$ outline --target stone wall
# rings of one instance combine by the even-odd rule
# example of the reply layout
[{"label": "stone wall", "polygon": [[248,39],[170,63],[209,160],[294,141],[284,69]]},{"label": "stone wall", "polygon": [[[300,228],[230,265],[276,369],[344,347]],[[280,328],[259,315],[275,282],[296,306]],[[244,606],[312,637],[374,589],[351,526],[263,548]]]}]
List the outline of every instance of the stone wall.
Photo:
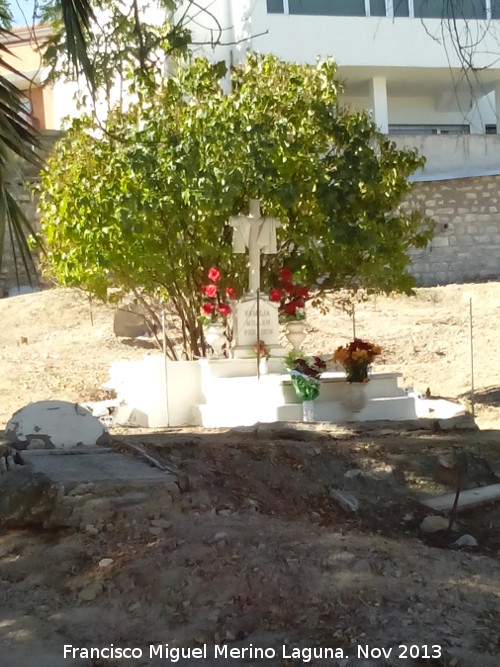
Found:
[{"label": "stone wall", "polygon": [[418,286],[430,286],[489,279],[500,279],[500,175],[478,177],[415,183],[409,202],[411,206],[416,208],[436,220],[435,237],[426,249],[414,249],[410,252],[411,260],[410,272],[416,277]]},{"label": "stone wall", "polygon": [[[0,296],[5,296],[9,289],[16,287],[18,282],[23,287],[30,284],[30,279],[24,269],[22,262],[19,258],[19,253],[16,253],[17,261],[17,270],[18,278],[16,278],[16,267],[15,256],[12,250],[12,245],[9,233],[6,230],[4,242],[4,249],[1,266],[0,277]],[[9,183],[9,189],[23,210],[29,222],[37,227],[36,199],[30,187],[35,183],[36,179],[27,179],[25,182],[18,181]],[[35,286],[38,280],[36,274],[30,278]]]},{"label": "stone wall", "polygon": [[[33,187],[40,180],[38,170],[33,166],[14,159],[12,171],[13,178],[8,183],[8,188],[22,208],[31,225],[36,229],[38,225],[36,197],[33,192]],[[30,280],[23,268],[22,262],[18,260],[17,264],[18,274],[18,280],[16,276],[16,265],[10,237],[6,231],[4,242],[4,249],[0,274],[0,296],[4,295],[10,289],[16,287],[18,282],[20,286],[30,285]],[[41,146],[40,153],[45,156],[51,152],[55,143],[62,137],[62,133],[58,131],[42,131],[40,136]],[[38,280],[36,276],[31,276],[32,282],[36,285]]]}]

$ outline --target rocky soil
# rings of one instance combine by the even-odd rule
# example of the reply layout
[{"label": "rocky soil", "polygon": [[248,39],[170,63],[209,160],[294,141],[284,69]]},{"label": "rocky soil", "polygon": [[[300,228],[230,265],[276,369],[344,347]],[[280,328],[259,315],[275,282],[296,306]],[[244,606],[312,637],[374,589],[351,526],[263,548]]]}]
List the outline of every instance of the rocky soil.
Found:
[{"label": "rocky soil", "polygon": [[[129,446],[139,446],[168,470],[164,483],[147,487],[83,485],[57,493],[41,514],[23,512],[0,527],[0,667],[135,666],[175,664],[178,649],[191,650],[191,656],[179,658],[179,665],[239,665],[361,667],[409,666],[496,667],[500,659],[500,502],[460,513],[451,531],[425,532],[422,521],[433,514],[420,503],[425,497],[454,491],[454,465],[466,455],[468,464],[464,487],[491,483],[500,472],[498,359],[500,347],[495,329],[500,305],[500,283],[419,290],[416,298],[377,299],[357,307],[357,334],[382,345],[384,352],[379,368],[402,371],[404,385],[470,403],[469,346],[469,310],[466,292],[472,293],[476,379],[475,409],[481,430],[410,430],[402,423],[340,426],[282,424],[230,430],[168,429],[161,433],[116,429],[112,446],[127,456],[136,456]],[[147,350],[114,339],[111,310],[94,306],[91,321],[88,303],[74,292],[53,290],[0,302],[2,422],[26,402],[48,397],[82,402],[103,396],[99,388],[113,359],[142,357]],[[310,316],[309,352],[329,352],[352,336],[352,321],[333,307],[327,314]],[[135,649],[135,658],[89,657],[84,650],[110,647]],[[27,474],[11,461],[10,470],[0,474],[0,513],[8,477]],[[468,534],[478,546],[458,546],[454,543]],[[78,649],[64,657],[64,645]]]}]

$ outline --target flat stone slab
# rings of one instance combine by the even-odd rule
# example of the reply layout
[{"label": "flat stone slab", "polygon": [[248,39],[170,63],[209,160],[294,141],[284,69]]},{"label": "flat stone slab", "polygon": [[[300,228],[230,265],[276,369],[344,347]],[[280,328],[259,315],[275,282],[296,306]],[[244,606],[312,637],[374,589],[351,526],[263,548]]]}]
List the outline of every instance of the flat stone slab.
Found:
[{"label": "flat stone slab", "polygon": [[9,421],[6,428],[6,437],[8,441],[19,449],[39,449],[68,448],[80,445],[104,445],[109,443],[109,435],[104,425],[92,415],[90,411],[79,404],[55,400],[33,402],[15,412]]},{"label": "flat stone slab", "polygon": [[137,458],[131,458],[106,448],[97,448],[87,449],[81,448],[70,450],[29,450],[23,451],[21,457],[24,462],[28,464],[33,472],[40,472],[46,475],[51,481],[65,485],[94,482],[110,482],[165,483],[176,479],[174,475],[165,472],[151,466]]}]

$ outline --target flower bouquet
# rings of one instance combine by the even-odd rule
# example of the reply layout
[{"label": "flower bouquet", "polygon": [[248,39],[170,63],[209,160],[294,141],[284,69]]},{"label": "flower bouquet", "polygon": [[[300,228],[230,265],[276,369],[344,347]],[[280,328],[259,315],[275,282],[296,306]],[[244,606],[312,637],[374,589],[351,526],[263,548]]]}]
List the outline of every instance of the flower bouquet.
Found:
[{"label": "flower bouquet", "polygon": [[369,382],[368,371],[370,365],[381,352],[381,348],[369,342],[359,339],[355,339],[351,343],[338,347],[330,361],[340,363],[343,367],[346,373],[346,378],[348,383],[365,383]]},{"label": "flower bouquet", "polygon": [[319,396],[321,375],[326,368],[326,364],[321,358],[316,356],[309,358],[304,357],[300,352],[294,350],[285,357],[285,364],[290,373],[292,384],[298,397],[303,401],[313,401]]},{"label": "flower bouquet", "polygon": [[[216,324],[221,324],[226,325],[227,317],[231,314],[232,310],[228,302],[222,298],[217,284],[221,278],[221,274],[219,269],[215,267],[211,267],[208,272],[208,277],[211,282],[201,288],[206,298],[201,307],[201,312],[200,319],[205,326]],[[234,288],[228,286],[225,291],[225,297],[229,300],[234,298]]]},{"label": "flower bouquet", "polygon": [[270,348],[263,340],[259,340],[258,344],[255,345],[253,349],[254,356],[259,358],[268,360],[270,356]]},{"label": "flower bouquet", "polygon": [[270,357],[270,346],[266,345],[265,341],[259,340],[257,344],[253,347],[253,353],[256,359],[258,359],[259,373],[261,375],[267,375],[268,371],[268,361]]},{"label": "flower bouquet", "polygon": [[223,353],[223,349],[228,343],[228,338],[227,319],[233,310],[227,301],[234,298],[234,289],[228,286],[225,291],[225,298],[221,296],[221,293],[217,284],[221,277],[221,273],[219,269],[215,267],[211,267],[208,272],[208,277],[211,282],[203,286],[202,289],[205,299],[201,307],[201,313],[199,318],[203,325],[204,338],[212,350],[215,357],[221,357]]},{"label": "flower bouquet", "polygon": [[279,272],[279,277],[280,287],[272,289],[269,296],[270,300],[280,304],[279,308],[280,320],[285,322],[301,320],[305,320],[306,315],[305,310],[305,302],[309,295],[308,288],[302,285],[297,282],[293,282],[293,276],[291,271],[287,268],[283,267]]}]

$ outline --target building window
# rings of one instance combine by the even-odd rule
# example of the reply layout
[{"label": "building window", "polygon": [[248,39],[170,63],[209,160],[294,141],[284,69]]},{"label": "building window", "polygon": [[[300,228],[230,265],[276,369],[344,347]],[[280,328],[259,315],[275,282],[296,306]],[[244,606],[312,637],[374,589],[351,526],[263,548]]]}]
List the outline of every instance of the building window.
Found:
[{"label": "building window", "polygon": [[365,0],[333,0],[289,0],[289,14],[312,15],[356,16],[365,16]]},{"label": "building window", "polygon": [[267,0],[267,12],[272,13],[286,13],[300,15],[361,16],[366,16],[369,7],[370,15],[382,17],[388,15],[396,17],[405,17],[449,19],[474,19],[483,20],[490,17],[496,19],[500,19],[500,0],[392,0],[392,9],[387,14],[387,8],[391,5],[384,0],[370,0],[366,4],[364,0],[287,0]]},{"label": "building window", "polygon": [[284,13],[284,11],[283,0],[267,0],[267,9],[268,13]]},{"label": "building window", "polygon": [[409,0],[393,0],[393,7],[394,17],[409,17]]},{"label": "building window", "polygon": [[22,106],[22,111],[21,113],[27,117],[31,116],[32,112],[32,106],[31,99],[27,96],[23,95],[20,100],[21,108]]},{"label": "building window", "polygon": [[26,122],[27,122],[31,125],[36,129],[40,129],[40,120],[33,115],[33,107],[31,99],[27,95],[23,95],[20,101],[22,110],[20,110],[20,114]]},{"label": "building window", "polygon": [[465,134],[470,134],[470,126],[465,124],[463,125],[455,125],[449,124],[445,125],[419,124],[389,124],[389,134],[396,135],[425,135],[448,134],[458,135]]},{"label": "building window", "polygon": [[370,0],[370,16],[379,16],[386,17],[386,4],[385,0]]},{"label": "building window", "polygon": [[461,0],[457,1],[445,0],[413,0],[415,17],[419,18],[474,19],[486,19],[486,0]]},{"label": "building window", "polygon": [[496,135],[497,133],[497,125],[495,124],[486,124],[485,127],[485,134],[491,134]]}]

